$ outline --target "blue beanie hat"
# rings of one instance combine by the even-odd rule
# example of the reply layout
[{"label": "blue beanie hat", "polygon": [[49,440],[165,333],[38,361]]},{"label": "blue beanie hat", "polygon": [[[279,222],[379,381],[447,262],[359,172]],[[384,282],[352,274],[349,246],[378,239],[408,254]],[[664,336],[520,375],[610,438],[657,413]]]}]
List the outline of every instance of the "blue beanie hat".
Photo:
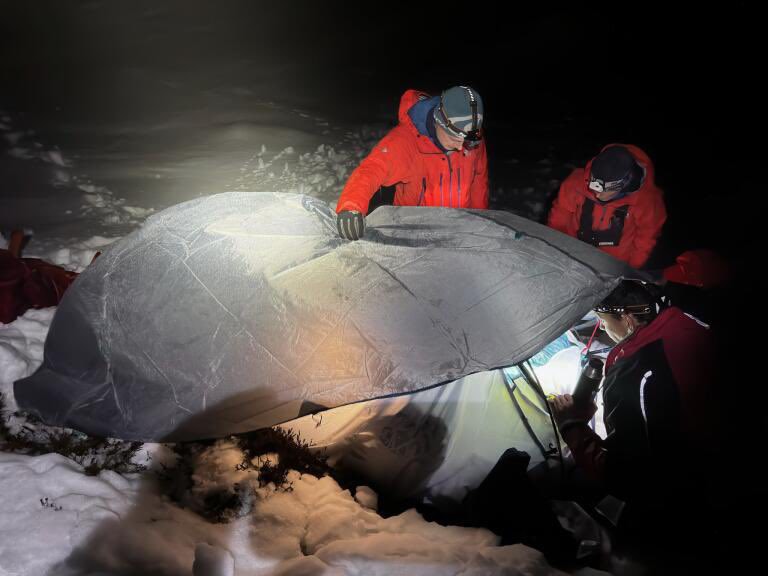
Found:
[{"label": "blue beanie hat", "polygon": [[466,86],[454,86],[442,92],[440,103],[435,109],[434,114],[435,122],[450,133],[462,132],[462,136],[480,129],[482,125],[484,110],[481,97],[473,88]]}]

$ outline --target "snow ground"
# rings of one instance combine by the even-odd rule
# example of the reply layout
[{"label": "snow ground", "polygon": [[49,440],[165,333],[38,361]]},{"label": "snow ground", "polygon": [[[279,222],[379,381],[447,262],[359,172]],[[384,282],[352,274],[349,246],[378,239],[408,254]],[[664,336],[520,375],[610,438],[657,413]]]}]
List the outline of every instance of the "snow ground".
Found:
[{"label": "snow ground", "polygon": [[[256,574],[557,574],[537,551],[521,545],[498,547],[495,535],[484,530],[440,526],[426,522],[413,510],[385,519],[371,509],[371,493],[358,488],[357,499],[330,479],[290,473],[291,491],[277,491],[271,486],[256,490],[258,501],[252,513],[227,524],[213,524],[187,509],[180,508],[158,492],[151,474],[125,476],[105,470],[95,477],[85,476],[80,466],[57,453],[34,457],[0,452],[3,520],[0,550],[1,574],[191,574],[199,575]],[[241,455],[224,441],[212,447],[197,470],[195,491],[200,497],[219,486],[254,481],[234,468]],[[148,452],[162,447],[147,446]]]}]

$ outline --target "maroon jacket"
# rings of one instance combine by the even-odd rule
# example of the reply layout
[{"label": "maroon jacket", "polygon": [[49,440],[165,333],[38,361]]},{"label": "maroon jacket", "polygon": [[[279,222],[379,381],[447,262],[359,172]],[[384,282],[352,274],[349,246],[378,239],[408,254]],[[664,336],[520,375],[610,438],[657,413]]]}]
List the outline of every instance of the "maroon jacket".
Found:
[{"label": "maroon jacket", "polygon": [[8,324],[31,308],[42,308],[58,305],[66,289],[76,278],[77,274],[39,259],[19,257],[19,249],[18,245],[8,250],[0,249],[0,323]]}]

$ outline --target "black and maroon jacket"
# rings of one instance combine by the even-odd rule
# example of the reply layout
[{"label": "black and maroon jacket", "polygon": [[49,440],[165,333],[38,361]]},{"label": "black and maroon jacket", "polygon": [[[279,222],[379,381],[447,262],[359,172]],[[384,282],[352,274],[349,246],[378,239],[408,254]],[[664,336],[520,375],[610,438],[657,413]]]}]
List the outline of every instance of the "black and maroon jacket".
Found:
[{"label": "black and maroon jacket", "polygon": [[715,431],[719,422],[714,409],[713,392],[715,351],[709,328],[672,306],[662,311],[657,318],[614,347],[607,359],[603,384],[604,417],[607,433],[605,441],[586,425],[571,426],[561,432],[576,462],[591,479],[601,483],[606,492],[623,500],[653,507],[661,507],[678,500],[681,494],[696,492],[696,474],[706,460],[706,455],[716,444]]}]

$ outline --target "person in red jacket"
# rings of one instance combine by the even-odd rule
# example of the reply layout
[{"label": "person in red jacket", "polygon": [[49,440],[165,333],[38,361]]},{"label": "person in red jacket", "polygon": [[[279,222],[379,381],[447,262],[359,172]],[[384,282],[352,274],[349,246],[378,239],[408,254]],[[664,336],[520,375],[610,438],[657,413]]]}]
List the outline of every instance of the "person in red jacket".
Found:
[{"label": "person in red jacket", "polygon": [[365,220],[371,198],[383,186],[395,186],[394,204],[402,206],[437,206],[459,208],[488,209],[488,182],[486,149],[481,130],[484,112],[482,98],[472,87],[454,86],[442,92],[441,96],[432,96],[416,90],[408,90],[401,96],[398,125],[389,132],[351,174],[341,194],[336,207],[338,231],[342,238],[357,240],[364,234]]},{"label": "person in red jacket", "polygon": [[656,186],[654,179],[654,166],[648,155],[636,146],[624,144],[609,144],[583,168],[577,168],[563,182],[548,217],[548,226],[593,245],[636,268],[642,268],[648,260],[660,234],[667,216],[662,190]]}]

